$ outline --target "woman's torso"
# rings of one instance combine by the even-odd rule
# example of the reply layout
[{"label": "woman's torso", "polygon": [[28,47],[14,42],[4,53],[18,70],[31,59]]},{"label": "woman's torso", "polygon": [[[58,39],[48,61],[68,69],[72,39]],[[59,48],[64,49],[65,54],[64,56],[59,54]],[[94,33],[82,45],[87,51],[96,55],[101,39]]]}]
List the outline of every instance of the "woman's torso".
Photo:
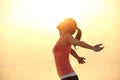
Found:
[{"label": "woman's torso", "polygon": [[69,60],[69,56],[71,48],[71,44],[66,45],[62,45],[62,43],[65,43],[62,41],[65,41],[66,35],[62,36],[60,36],[60,37],[53,49],[54,56],[57,70],[59,76],[62,76],[69,73],[74,72],[74,71],[71,66]]}]

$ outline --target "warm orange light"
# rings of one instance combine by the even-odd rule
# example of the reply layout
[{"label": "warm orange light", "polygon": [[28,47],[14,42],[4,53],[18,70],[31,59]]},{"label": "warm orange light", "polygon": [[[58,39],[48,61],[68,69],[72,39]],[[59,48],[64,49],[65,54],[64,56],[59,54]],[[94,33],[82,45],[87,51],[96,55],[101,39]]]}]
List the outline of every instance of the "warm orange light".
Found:
[{"label": "warm orange light", "polygon": [[[12,8],[11,12],[11,16],[10,16],[12,20],[11,21],[12,24],[17,24],[28,25],[36,25],[37,28],[38,27],[42,24],[46,24],[47,27],[50,27],[50,29],[55,27],[59,22],[65,18],[70,17],[72,17],[78,20],[79,18],[80,22],[83,22],[86,18],[100,14],[100,12],[102,8],[100,5],[100,4],[102,4],[97,1],[92,1],[86,0],[88,1],[74,0],[63,0],[65,1],[52,0],[48,1],[50,0],[45,1],[47,0],[34,0],[36,1],[30,0],[25,0],[19,1],[19,0],[15,2]],[[36,27],[34,26],[32,26],[34,27]]]},{"label": "warm orange light", "polygon": [[80,77],[81,80],[120,80],[119,73],[120,75],[120,69],[119,71],[120,63],[120,53],[119,55],[120,49],[119,50],[120,44],[120,26],[119,9],[120,5],[119,4],[119,0],[3,0],[1,1],[0,2],[0,69],[1,75],[0,80],[51,80],[58,80],[59,78],[57,74],[53,57],[52,49],[58,39],[59,33],[57,33],[57,31],[56,27],[59,23],[59,22],[65,18],[71,17],[75,19],[77,21],[78,27],[80,27],[83,33],[82,38],[82,40],[88,43],[93,45],[99,43],[103,43],[104,47],[105,46],[104,50],[98,53],[88,50],[80,48],[77,47],[77,52],[81,57],[85,57],[86,59],[86,64],[78,64],[77,60],[71,58],[70,56],[71,64],[76,72]]}]

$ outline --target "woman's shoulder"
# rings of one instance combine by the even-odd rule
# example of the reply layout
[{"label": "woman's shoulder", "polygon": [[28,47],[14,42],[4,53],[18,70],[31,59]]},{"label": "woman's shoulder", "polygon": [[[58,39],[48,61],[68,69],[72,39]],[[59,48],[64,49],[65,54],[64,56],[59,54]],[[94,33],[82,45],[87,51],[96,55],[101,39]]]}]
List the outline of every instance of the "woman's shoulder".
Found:
[{"label": "woman's shoulder", "polygon": [[62,44],[62,45],[67,46],[65,45],[69,45],[69,41],[68,38],[73,35],[67,34],[61,36]]},{"label": "woman's shoulder", "polygon": [[70,34],[67,34],[66,37],[66,39],[69,44],[73,44],[74,40],[75,41],[74,37]]},{"label": "woman's shoulder", "polygon": [[67,33],[69,34],[60,35],[62,36],[60,38],[66,41],[67,40],[68,41],[74,39],[74,38],[71,34]]},{"label": "woman's shoulder", "polygon": [[60,36],[62,39],[67,39],[73,36],[70,34],[65,34]]}]

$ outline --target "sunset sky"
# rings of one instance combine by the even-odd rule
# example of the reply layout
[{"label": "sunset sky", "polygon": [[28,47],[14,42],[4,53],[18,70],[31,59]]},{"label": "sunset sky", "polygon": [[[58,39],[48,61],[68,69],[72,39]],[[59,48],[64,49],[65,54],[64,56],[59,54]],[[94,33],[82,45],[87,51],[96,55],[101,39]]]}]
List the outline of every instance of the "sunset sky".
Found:
[{"label": "sunset sky", "polygon": [[70,60],[73,67],[75,71],[78,75],[80,79],[81,80],[120,80],[120,0],[0,0],[0,80],[59,80],[59,78],[56,71],[52,49],[59,37],[59,34],[56,28],[60,21],[64,19],[64,18],[71,17],[75,19],[79,28],[81,28],[81,29],[83,33],[82,37],[82,41],[84,41],[92,45],[96,44],[101,43],[105,46],[104,50],[100,51],[101,52],[96,52],[86,49],[80,48],[82,47],[77,47],[77,53],[81,56],[85,57],[86,59],[86,64],[78,64],[78,62],[71,56],[70,55]]}]

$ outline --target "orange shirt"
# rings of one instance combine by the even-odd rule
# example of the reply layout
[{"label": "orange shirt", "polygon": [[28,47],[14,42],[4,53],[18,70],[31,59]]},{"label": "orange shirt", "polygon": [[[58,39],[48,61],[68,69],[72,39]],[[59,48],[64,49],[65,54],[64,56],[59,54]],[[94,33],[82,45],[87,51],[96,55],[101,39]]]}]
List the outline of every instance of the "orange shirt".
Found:
[{"label": "orange shirt", "polygon": [[61,36],[56,44],[53,49],[54,58],[55,58],[56,67],[58,74],[60,77],[64,75],[68,74],[72,72],[74,72],[74,70],[73,70],[69,60],[69,56],[71,48],[71,44],[70,44],[66,46],[61,45],[61,41],[63,40],[65,36]]}]

